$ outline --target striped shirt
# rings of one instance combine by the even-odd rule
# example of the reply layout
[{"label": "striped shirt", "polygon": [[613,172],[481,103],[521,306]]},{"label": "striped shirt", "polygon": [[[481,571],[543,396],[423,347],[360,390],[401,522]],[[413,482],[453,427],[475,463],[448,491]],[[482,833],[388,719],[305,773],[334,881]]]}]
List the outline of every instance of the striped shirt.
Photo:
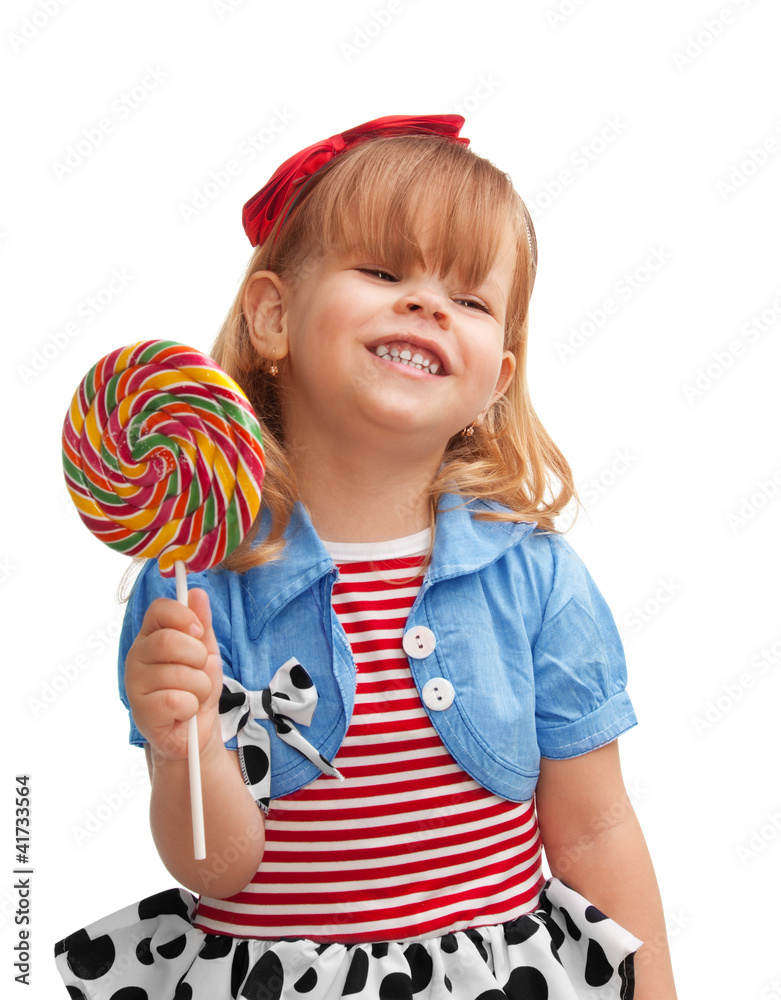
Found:
[{"label": "striped shirt", "polygon": [[257,874],[243,891],[225,901],[202,896],[195,925],[208,932],[259,938],[304,937],[320,941],[365,942],[424,938],[470,927],[500,923],[533,909],[543,882],[540,842],[533,800],[515,804],[489,793],[454,762],[431,724],[416,689],[402,645],[406,621],[422,581],[421,568],[426,533],[372,547],[375,558],[349,562],[345,558],[366,547],[355,545],[329,547],[341,572],[332,592],[333,609],[350,642],[357,670],[355,708],[345,739],[334,761],[345,781],[322,776],[298,791],[272,802],[266,822],[266,848]]}]

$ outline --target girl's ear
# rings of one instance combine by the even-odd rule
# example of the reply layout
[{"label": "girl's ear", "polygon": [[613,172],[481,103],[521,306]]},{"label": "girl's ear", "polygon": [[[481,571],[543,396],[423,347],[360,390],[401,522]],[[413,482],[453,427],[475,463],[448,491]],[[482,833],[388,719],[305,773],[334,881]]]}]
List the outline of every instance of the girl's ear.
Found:
[{"label": "girl's ear", "polygon": [[248,326],[250,339],[259,356],[271,362],[276,362],[288,354],[287,289],[285,283],[274,271],[258,271],[252,274],[245,288],[242,303]]},{"label": "girl's ear", "polygon": [[482,422],[491,406],[505,394],[511,383],[515,373],[516,365],[515,355],[510,351],[506,351],[503,355],[499,374],[494,391],[488,404],[478,417],[478,421]]}]

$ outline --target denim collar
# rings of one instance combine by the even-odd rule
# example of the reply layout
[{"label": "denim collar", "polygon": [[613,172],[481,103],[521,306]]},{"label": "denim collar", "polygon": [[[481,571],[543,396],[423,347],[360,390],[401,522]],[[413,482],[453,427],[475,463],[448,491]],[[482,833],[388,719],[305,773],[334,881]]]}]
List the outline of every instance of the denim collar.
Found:
[{"label": "denim collar", "polygon": [[[444,494],[439,501],[432,557],[421,591],[437,582],[478,571],[496,560],[533,530],[537,522],[484,521],[472,516],[483,511],[500,511],[508,509],[493,501],[469,500],[455,494]],[[298,501],[294,507],[285,535],[285,544],[281,557],[250,570],[241,577],[249,631],[252,639],[257,639],[264,626],[289,602],[328,574],[337,577],[338,570],[314,529],[306,508]],[[270,515],[264,510],[259,534],[262,539],[270,531]]]},{"label": "denim collar", "polygon": [[474,516],[484,512],[508,511],[506,507],[494,501],[472,500],[453,494],[444,494],[441,498],[438,507],[431,564],[426,575],[425,586],[447,579],[478,571],[500,558],[505,552],[533,530],[537,522],[518,522],[482,520]]}]

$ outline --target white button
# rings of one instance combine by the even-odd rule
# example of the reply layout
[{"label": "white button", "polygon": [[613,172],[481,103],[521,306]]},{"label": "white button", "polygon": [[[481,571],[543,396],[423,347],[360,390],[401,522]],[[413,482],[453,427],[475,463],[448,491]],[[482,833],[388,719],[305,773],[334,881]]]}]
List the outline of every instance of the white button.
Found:
[{"label": "white button", "polygon": [[420,659],[427,657],[433,652],[436,644],[436,640],[433,632],[425,626],[414,626],[405,633],[403,639],[403,647],[406,653],[413,658]]},{"label": "white button", "polygon": [[444,678],[438,677],[430,680],[425,684],[422,690],[422,698],[425,705],[429,708],[436,711],[448,709],[453,703],[455,692],[451,683]]}]

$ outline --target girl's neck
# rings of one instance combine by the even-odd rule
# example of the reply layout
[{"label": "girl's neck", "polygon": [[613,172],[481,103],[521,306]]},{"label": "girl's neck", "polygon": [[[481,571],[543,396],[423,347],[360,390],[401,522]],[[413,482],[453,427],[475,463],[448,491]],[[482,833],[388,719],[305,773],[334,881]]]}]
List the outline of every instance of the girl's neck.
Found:
[{"label": "girl's neck", "polygon": [[407,457],[403,460],[383,452],[352,452],[346,446],[331,456],[306,449],[288,456],[295,474],[301,499],[309,512],[314,528],[321,537],[334,542],[362,542],[385,541],[413,534],[431,526],[431,509],[426,493],[438,470],[441,459],[439,455],[422,458]]}]

